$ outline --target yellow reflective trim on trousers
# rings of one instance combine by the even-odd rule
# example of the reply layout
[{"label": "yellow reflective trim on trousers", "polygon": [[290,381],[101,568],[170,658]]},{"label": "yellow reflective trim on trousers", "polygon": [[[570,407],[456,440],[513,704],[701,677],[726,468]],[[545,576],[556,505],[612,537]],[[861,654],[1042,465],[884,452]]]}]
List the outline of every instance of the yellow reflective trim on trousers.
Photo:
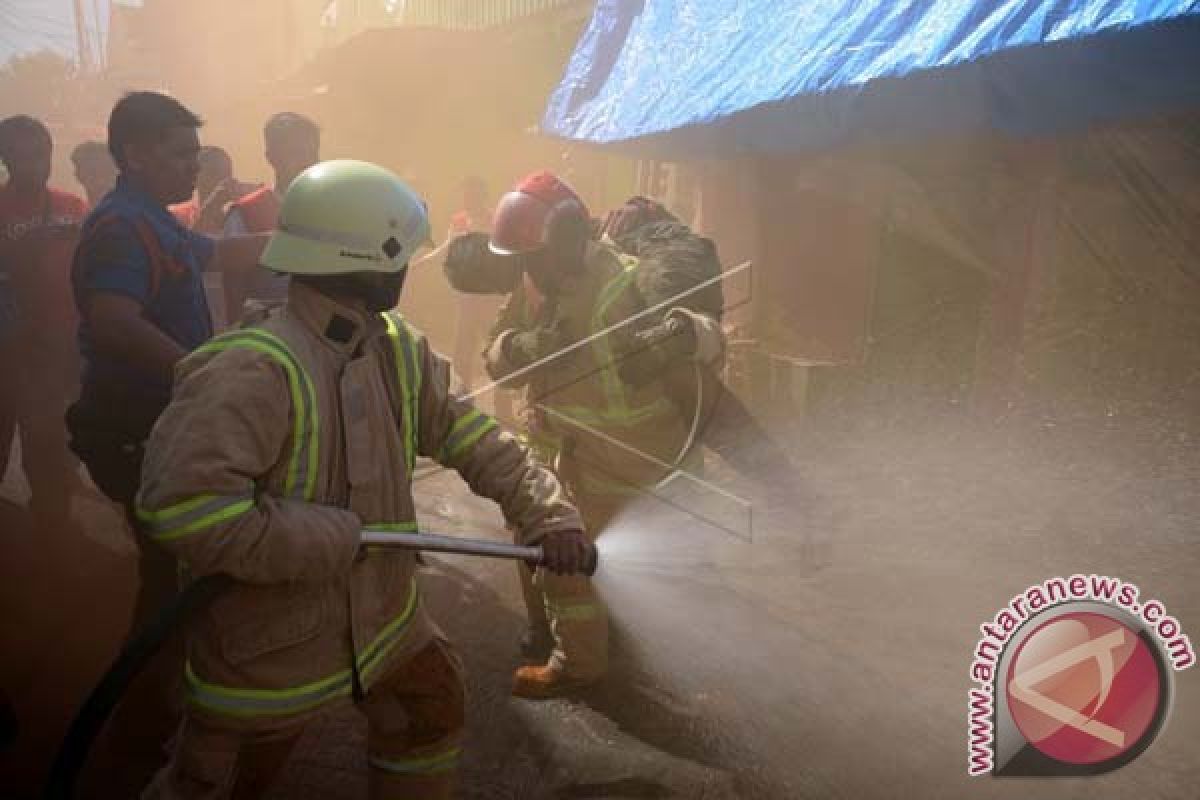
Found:
[{"label": "yellow reflective trim on trousers", "polygon": [[288,380],[294,414],[292,452],[285,481],[285,495],[296,496],[298,488],[303,499],[312,500],[315,496],[315,484],[319,443],[319,419],[315,390],[311,380],[282,340],[275,336],[259,329],[243,329],[220,336],[199,347],[196,352],[216,352],[243,347],[268,355],[283,367]]},{"label": "yellow reflective trim on trousers", "polygon": [[189,660],[185,668],[185,679],[190,703],[209,712],[236,717],[252,717],[296,714],[317,707],[336,698],[348,695],[351,690],[351,674],[348,668],[328,678],[291,689],[277,690],[260,690],[221,686],[205,682],[196,675]]},{"label": "yellow reflective trim on trousers", "polygon": [[453,747],[445,752],[425,757],[398,759],[386,759],[376,756],[369,756],[369,766],[388,772],[403,774],[421,774],[425,775],[442,773],[455,768],[461,754],[461,748]]},{"label": "yellow reflective trim on trousers", "polygon": [[397,319],[391,314],[382,314],[391,342],[401,397],[401,412],[407,438],[406,447],[406,460],[410,475],[415,465],[415,460],[418,449],[418,439],[416,427],[416,407],[419,396],[419,371],[416,365],[415,344],[402,319]]},{"label": "yellow reflective trim on trousers", "polygon": [[161,542],[172,541],[210,528],[246,513],[255,507],[253,496],[247,493],[233,496],[201,495],[163,510],[153,511],[138,507],[135,513],[151,539]]},{"label": "yellow reflective trim on trousers", "polygon": [[[227,687],[205,682],[196,675],[189,660],[184,669],[189,702],[210,712],[238,717],[274,716],[294,714],[317,707],[329,701],[350,694],[352,686],[352,670],[347,668],[325,678],[296,687],[283,689],[262,689]],[[406,606],[402,613],[379,632],[361,656],[356,657],[356,664],[363,679],[381,664],[393,645],[399,640],[419,605],[419,594],[415,581],[411,581]]]},{"label": "yellow reflective trim on trousers", "polygon": [[596,603],[586,601],[573,603],[562,601],[555,601],[547,597],[545,601],[546,612],[553,619],[565,621],[583,622],[598,619],[601,615],[601,609]]}]

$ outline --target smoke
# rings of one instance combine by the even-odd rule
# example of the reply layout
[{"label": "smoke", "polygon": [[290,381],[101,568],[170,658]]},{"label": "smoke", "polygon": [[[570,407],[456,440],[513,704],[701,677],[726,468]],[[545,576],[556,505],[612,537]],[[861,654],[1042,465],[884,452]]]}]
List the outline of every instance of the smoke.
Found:
[{"label": "smoke", "polygon": [[[963,692],[978,626],[1017,590],[1051,575],[1094,571],[1136,581],[1179,608],[1180,619],[1200,619],[1200,599],[1188,581],[1200,566],[1195,536],[1200,500],[1181,489],[1200,476],[1195,455],[1165,452],[1152,440],[1119,447],[1094,435],[1031,435],[955,422],[912,428],[794,437],[789,442],[801,458],[807,496],[821,497],[820,507],[777,510],[756,503],[753,542],[741,540],[681,509],[647,497],[629,508],[602,534],[596,585],[613,616],[620,679],[659,703],[644,705],[647,714],[674,715],[691,734],[701,757],[735,771],[750,797],[881,797],[967,794],[964,746]],[[1182,751],[1200,723],[1181,719],[1182,730],[1158,743],[1159,767]],[[1118,798],[1140,779],[1120,772],[1099,792]]]}]

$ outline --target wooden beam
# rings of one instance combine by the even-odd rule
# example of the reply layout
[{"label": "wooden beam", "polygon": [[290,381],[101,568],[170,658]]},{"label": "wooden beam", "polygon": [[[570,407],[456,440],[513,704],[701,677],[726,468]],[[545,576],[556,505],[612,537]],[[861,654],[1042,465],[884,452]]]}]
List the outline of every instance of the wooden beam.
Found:
[{"label": "wooden beam", "polygon": [[984,309],[976,353],[976,371],[972,401],[976,412],[997,419],[1012,410],[1019,402],[1022,388],[1021,363],[1024,350],[1026,322],[1032,303],[1034,288],[1054,257],[1061,167],[1061,153],[1058,141],[1042,141],[1008,145],[1003,150],[999,168],[993,171],[991,198],[1000,205],[995,218],[994,237],[991,243],[991,259],[996,270],[990,285],[990,296]]},{"label": "wooden beam", "polygon": [[73,7],[78,53],[78,65],[81,72],[90,71],[91,63],[83,4],[83,0],[73,0]]}]

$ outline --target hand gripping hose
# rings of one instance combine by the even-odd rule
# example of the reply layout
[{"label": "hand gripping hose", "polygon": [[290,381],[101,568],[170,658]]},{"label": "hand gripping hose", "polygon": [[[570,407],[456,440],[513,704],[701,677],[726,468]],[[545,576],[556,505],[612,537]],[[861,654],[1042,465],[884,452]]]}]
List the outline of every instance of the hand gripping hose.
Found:
[{"label": "hand gripping hose", "polygon": [[[77,711],[52,765],[42,796],[43,800],[70,800],[74,797],[75,785],[96,737],[131,684],[173,634],[181,630],[235,582],[229,575],[215,574],[196,579],[179,593],[145,628],[132,637]],[[545,555],[542,546],[521,546],[493,541],[423,533],[398,533],[363,530],[362,544],[374,547],[396,547],[409,550],[480,556],[524,561],[533,566],[544,565]],[[594,574],[597,566],[597,552],[592,546],[583,570],[588,575]]]}]

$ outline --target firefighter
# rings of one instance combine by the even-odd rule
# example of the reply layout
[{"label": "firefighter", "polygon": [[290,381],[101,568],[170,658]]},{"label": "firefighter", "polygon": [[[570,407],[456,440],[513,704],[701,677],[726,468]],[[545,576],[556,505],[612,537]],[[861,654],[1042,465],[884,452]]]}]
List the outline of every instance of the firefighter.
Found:
[{"label": "firefighter", "polygon": [[450,798],[465,711],[459,659],[422,609],[411,553],[361,547],[360,530],[416,530],[411,480],[416,457],[426,456],[457,470],[476,493],[494,499],[525,542],[542,542],[550,570],[566,574],[582,570],[588,549],[579,517],[551,472],[537,465],[526,448],[484,414],[450,394],[451,368],[419,332],[394,313],[411,254],[430,238],[424,203],[391,172],[360,161],[330,161],[307,170],[292,183],[283,203],[280,224],[261,260],[266,267],[291,276],[286,302],[199,348],[179,365],[172,400],[148,442],[138,515],[150,537],[179,556],[193,574],[227,573],[237,581],[202,618],[192,637],[186,676],[189,706],[169,763],[143,795],[152,798],[258,797],[263,794],[306,724],[319,712],[351,702],[367,716],[371,798]]},{"label": "firefighter", "polygon": [[648,345],[643,358],[623,362],[620,375],[634,386],[648,380],[661,380],[680,413],[694,421],[695,441],[722,459],[732,470],[761,486],[766,499],[766,520],[785,520],[788,528],[798,530],[813,567],[823,566],[828,556],[828,508],[778,441],[721,379],[726,346],[720,322],[725,298],[718,278],[722,269],[712,240],[697,235],[658,202],[637,195],[607,215],[600,232],[603,238],[639,260],[637,283],[644,306],[666,308],[646,318],[636,337]]},{"label": "firefighter", "polygon": [[[523,274],[493,328],[485,358],[489,374],[509,388],[526,388],[530,439],[556,464],[556,470],[577,503],[590,536],[599,535],[633,495],[665,477],[661,463],[677,458],[687,433],[683,418],[664,394],[662,384],[651,379],[634,388],[621,379],[617,355],[633,351],[633,328],[620,324],[641,308],[634,283],[636,261],[591,238],[588,211],[574,191],[553,174],[544,171],[527,177],[497,205],[490,240],[491,254],[519,262]],[[586,576],[535,575],[522,564],[520,574],[531,625],[521,647],[534,660],[550,649],[545,663],[519,667],[514,677],[513,694],[528,697],[551,697],[597,681],[608,668],[608,617]],[[615,329],[582,348],[541,363],[584,338],[615,325]]]},{"label": "firefighter", "polygon": [[[224,235],[229,236],[273,231],[277,226],[283,197],[291,183],[299,174],[318,162],[320,146],[320,129],[311,119],[295,112],[280,112],[269,118],[264,128],[265,156],[274,173],[274,185],[261,187],[231,203],[224,225]],[[268,303],[282,301],[286,294],[286,277],[262,268],[250,274],[245,281],[228,283],[225,288],[226,307],[232,320],[236,320],[247,299]]]},{"label": "firefighter", "polygon": [[[144,442],[170,397],[173,372],[180,359],[214,333],[201,277],[206,269],[232,273],[256,267],[267,236],[250,236],[218,241],[183,228],[166,208],[192,195],[198,170],[200,118],[173,98],[156,92],[132,92],[115,103],[108,122],[108,145],[120,172],[117,183],[85,220],[71,269],[74,298],[79,314],[78,339],[83,365],[78,398],[66,413],[71,448],[82,460],[97,487],[122,508],[135,528],[134,501],[140,478]],[[102,748],[123,771],[111,777],[141,784],[161,765],[161,744],[178,717],[171,705],[177,671],[171,668],[172,651],[167,651],[135,685],[118,710]],[[177,590],[177,566],[168,553],[139,537],[138,585],[131,623],[136,630],[161,610]],[[130,796],[114,785],[112,796]]]}]

